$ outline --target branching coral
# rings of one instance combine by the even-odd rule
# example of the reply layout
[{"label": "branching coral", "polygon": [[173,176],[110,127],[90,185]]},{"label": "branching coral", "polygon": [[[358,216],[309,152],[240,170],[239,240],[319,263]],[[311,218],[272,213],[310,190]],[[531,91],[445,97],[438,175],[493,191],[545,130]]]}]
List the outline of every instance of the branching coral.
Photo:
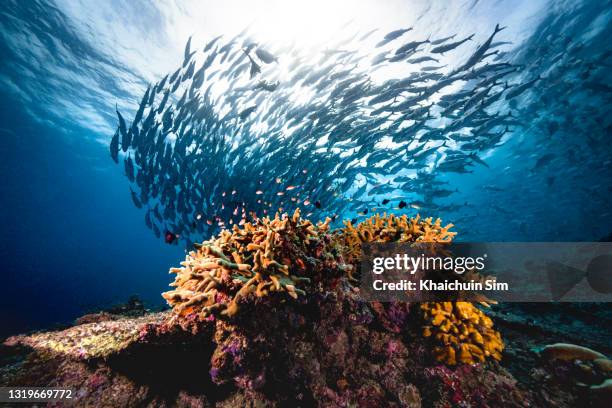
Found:
[{"label": "branching coral", "polygon": [[[300,217],[300,213],[297,209],[292,216],[277,214],[274,219],[264,218],[221,232],[219,236],[203,243],[190,252],[180,268],[172,268],[169,272],[178,274],[173,284],[177,288],[162,295],[173,308],[175,316],[205,319],[212,315],[227,317],[235,316],[241,304],[249,299],[268,298],[274,293],[284,293],[295,299],[316,287],[330,288],[330,282],[339,273],[352,270],[340,260],[345,259],[353,266],[359,261],[362,243],[382,242],[450,242],[456,233],[450,231],[452,224],[443,227],[439,219],[385,215],[377,215],[355,226],[346,221],[344,229],[331,233],[328,220],[316,225]],[[434,341],[434,357],[450,365],[483,361],[488,357],[500,359],[503,346],[499,333],[492,329],[492,321],[482,312],[468,302],[423,303],[419,309],[425,322],[424,334]]]},{"label": "branching coral", "polygon": [[500,361],[503,344],[499,332],[494,331],[492,320],[470,302],[428,302],[420,305],[424,320],[426,324],[423,328],[423,335],[434,342],[433,352],[436,359],[450,365],[461,363],[471,364],[477,362],[483,362],[488,356]]},{"label": "branching coral", "polygon": [[408,242],[450,242],[457,233],[450,231],[454,224],[449,224],[443,227],[439,218],[434,221],[432,218],[421,219],[419,215],[414,218],[410,218],[405,215],[398,216],[384,214],[382,216],[378,214],[354,226],[350,221],[345,221],[345,227],[340,234],[341,240],[345,247],[345,256],[349,261],[354,262],[360,258],[362,243]]},{"label": "branching coral", "polygon": [[189,253],[181,268],[172,268],[169,272],[178,274],[173,284],[177,289],[162,294],[180,317],[195,314],[200,318],[205,318],[213,314],[218,314],[229,317],[234,316],[238,311],[240,300],[252,293],[257,297],[263,297],[274,292],[284,292],[293,298],[306,294],[299,286],[309,284],[316,272],[316,268],[323,264],[326,256],[323,236],[329,231],[329,219],[316,225],[309,221],[301,218],[299,209],[291,217],[277,215],[273,220],[267,217],[246,223],[241,228],[235,225],[231,231],[223,230],[218,237],[198,245],[198,249]]}]

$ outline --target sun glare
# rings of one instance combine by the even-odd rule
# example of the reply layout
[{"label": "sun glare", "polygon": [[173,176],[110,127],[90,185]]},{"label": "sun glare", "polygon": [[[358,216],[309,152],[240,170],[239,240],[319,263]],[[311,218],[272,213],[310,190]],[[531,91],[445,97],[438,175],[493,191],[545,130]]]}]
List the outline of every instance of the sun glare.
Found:
[{"label": "sun glare", "polygon": [[[229,0],[223,2],[195,1],[176,12],[175,35],[183,37],[193,34],[200,35],[213,35],[217,33],[236,34],[248,27],[248,34],[254,37],[258,42],[274,44],[299,44],[303,47],[316,47],[324,44],[329,45],[335,38],[342,34],[343,29],[350,25],[354,33],[357,28],[365,30],[375,25],[375,16],[385,12],[375,0],[313,0],[306,2],[291,0],[275,0],[245,1]],[[212,19],[212,15],[225,16],[222,20]]]},{"label": "sun glare", "polygon": [[[345,1],[316,0],[307,2],[287,1],[268,1],[255,18],[252,28],[253,33],[268,41],[286,40],[290,42],[295,42],[305,45],[315,46],[325,42],[329,43],[331,39],[338,35],[344,25],[350,22],[351,16],[355,15],[355,9],[351,9],[349,4]],[[351,15],[347,15],[347,10],[351,10]]]}]

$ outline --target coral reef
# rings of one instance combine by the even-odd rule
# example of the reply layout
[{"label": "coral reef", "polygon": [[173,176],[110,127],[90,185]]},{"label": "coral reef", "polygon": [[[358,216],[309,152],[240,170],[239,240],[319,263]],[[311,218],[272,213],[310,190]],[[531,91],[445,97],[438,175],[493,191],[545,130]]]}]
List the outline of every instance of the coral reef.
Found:
[{"label": "coral reef", "polygon": [[[490,357],[500,361],[503,344],[500,334],[492,328],[493,323],[483,312],[468,302],[429,302],[421,305],[422,318],[425,322],[422,335],[431,339],[434,345],[432,350],[436,359],[450,365],[461,363],[471,364],[477,362],[481,362]],[[403,242],[451,242],[457,233],[450,231],[454,224],[449,224],[443,227],[439,218],[434,221],[430,218],[422,219],[418,216],[413,218],[383,214],[378,214],[354,226],[349,222],[345,222],[345,227],[339,235],[345,249],[345,257],[354,263],[358,261],[361,254],[361,247],[364,243]],[[474,279],[476,275],[471,271],[465,278]]]},{"label": "coral reef", "polygon": [[340,234],[340,240],[345,247],[345,255],[348,261],[352,263],[357,262],[361,254],[362,243],[402,242],[450,242],[457,233],[450,231],[454,224],[449,224],[443,227],[439,218],[434,221],[432,217],[423,219],[418,215],[414,218],[410,218],[406,215],[396,216],[392,214],[388,215],[384,213],[383,215],[377,214],[355,225],[349,221],[345,221],[345,227]]},{"label": "coral reef", "polygon": [[[62,402],[62,406],[213,406],[218,407],[251,406],[393,407],[448,406],[519,406],[530,399],[529,394],[519,388],[511,375],[498,365],[486,366],[479,364],[451,367],[433,362],[427,343],[419,336],[410,336],[408,325],[409,315],[404,308],[382,307],[375,312],[353,290],[339,290],[332,293],[316,294],[305,304],[293,301],[276,304],[273,309],[260,302],[243,308],[234,318],[202,321],[197,332],[186,332],[170,324],[171,318],[166,314],[151,315],[151,323],[132,319],[140,334],[132,343],[111,354],[50,353],[43,342],[35,343],[33,337],[28,343],[36,351],[9,370],[0,370],[0,383],[8,385],[62,386],[74,389],[77,397],[74,401]],[[58,332],[56,338],[66,337],[69,332]],[[381,321],[396,323],[387,328]]]},{"label": "coral reef", "polygon": [[423,328],[423,335],[434,342],[433,353],[438,360],[450,365],[455,365],[459,363],[471,364],[477,362],[483,362],[489,357],[499,361],[503,350],[503,344],[500,333],[494,330],[492,320],[472,304],[467,302],[429,302],[419,305],[426,323]]},{"label": "coral reef", "polygon": [[181,268],[172,268],[169,272],[178,274],[173,284],[177,289],[162,294],[179,317],[191,316],[203,320],[212,314],[233,317],[238,311],[241,300],[252,294],[258,298],[282,292],[294,298],[306,293],[300,286],[307,285],[313,287],[317,278],[324,270],[334,271],[341,267],[331,255],[329,243],[329,219],[316,225],[300,217],[300,212],[297,208],[292,216],[278,214],[272,219],[267,217],[248,222],[241,227],[234,225],[233,231],[223,230],[218,237],[198,245],[198,249],[189,253]]},{"label": "coral reef", "polygon": [[[213,314],[231,318],[238,312],[240,303],[247,303],[247,297],[260,298],[283,292],[295,299],[309,290],[312,296],[313,290],[327,291],[340,270],[352,271],[359,260],[362,244],[368,242],[450,242],[456,233],[450,231],[452,224],[442,227],[440,219],[387,215],[376,215],[354,226],[348,221],[342,230],[331,234],[328,221],[317,224],[301,219],[299,209],[291,216],[286,214],[258,219],[241,227],[234,225],[232,231],[223,230],[218,237],[198,245],[198,249],[189,253],[181,268],[172,268],[169,272],[178,274],[172,284],[176,289],[162,294],[173,308],[176,318],[203,321]],[[427,303],[421,306],[422,318],[427,321],[423,334],[434,341],[433,354],[437,360],[449,364],[482,362],[489,357],[500,360],[503,346],[499,333],[492,329],[492,322],[483,312],[466,302]],[[387,307],[379,304],[372,307],[387,328],[395,323],[385,320],[386,312],[399,307],[396,303]],[[342,259],[347,259],[353,265],[346,265]],[[403,326],[395,324],[396,331]]]},{"label": "coral reef", "polygon": [[[522,385],[500,362],[503,344],[489,317],[470,302],[436,303],[364,302],[347,273],[359,261],[355,243],[375,240],[452,240],[453,234],[438,221],[378,216],[355,226],[349,224],[341,231],[332,231],[327,223],[314,224],[295,214],[263,219],[224,232],[190,252],[181,268],[176,268],[175,290],[163,295],[173,307],[172,311],[135,317],[102,314],[80,320],[83,324],[58,332],[39,333],[7,339],[0,353],[10,353],[10,363],[0,366],[0,384],[11,385],[64,386],[76,389],[78,398],[63,406],[313,406],[346,407],[393,406],[397,407],[500,406],[548,405],[573,406],[579,399],[556,383],[547,382],[544,371],[530,370],[538,375],[538,387]],[[602,376],[610,361],[596,358],[588,363],[594,373],[592,395],[604,395],[610,387]],[[566,360],[540,369],[555,371]],[[19,360],[14,357],[17,350],[25,356]]]}]

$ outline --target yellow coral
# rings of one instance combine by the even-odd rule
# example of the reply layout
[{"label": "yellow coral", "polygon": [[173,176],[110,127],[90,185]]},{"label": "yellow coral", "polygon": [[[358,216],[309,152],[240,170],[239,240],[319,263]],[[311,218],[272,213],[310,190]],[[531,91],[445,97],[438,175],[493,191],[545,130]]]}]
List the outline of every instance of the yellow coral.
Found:
[{"label": "yellow coral", "polygon": [[443,227],[439,218],[433,222],[433,218],[421,219],[419,215],[414,218],[410,218],[405,215],[398,216],[383,214],[377,214],[354,226],[350,221],[345,221],[345,227],[340,235],[342,242],[346,248],[345,254],[350,262],[354,262],[359,259],[362,243],[403,242],[450,242],[457,233],[450,231],[454,224],[449,224]]},{"label": "yellow coral", "polygon": [[488,356],[496,360],[501,360],[501,353],[504,347],[500,333],[493,329],[492,320],[470,302],[427,302],[420,305],[423,318],[426,323],[423,328],[423,336],[431,339],[435,343],[433,353],[437,360],[450,365],[461,363],[470,364],[484,361]]},{"label": "yellow coral", "polygon": [[237,313],[239,300],[252,292],[258,297],[263,297],[272,292],[285,292],[294,299],[305,292],[297,286],[309,282],[309,278],[297,274],[307,274],[304,259],[313,257],[313,242],[318,242],[321,235],[329,230],[329,219],[316,225],[307,220],[301,219],[299,209],[291,216],[277,214],[274,219],[265,218],[246,223],[241,227],[234,225],[233,230],[222,230],[218,238],[214,238],[199,245],[197,250],[190,252],[180,268],[171,268],[169,273],[177,273],[175,280],[171,285],[178,288],[162,294],[177,315],[184,316],[196,312],[202,319],[212,314],[232,316]]}]

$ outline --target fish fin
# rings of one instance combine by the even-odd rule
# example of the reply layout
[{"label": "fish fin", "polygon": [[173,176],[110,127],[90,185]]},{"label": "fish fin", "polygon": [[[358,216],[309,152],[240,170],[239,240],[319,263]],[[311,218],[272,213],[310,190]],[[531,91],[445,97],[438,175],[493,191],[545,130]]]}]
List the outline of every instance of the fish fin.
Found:
[{"label": "fish fin", "polygon": [[192,37],[192,35],[191,35],[188,40],[185,46],[184,53],[184,58],[186,61],[189,57],[190,59],[190,49]]},{"label": "fish fin", "polygon": [[548,261],[546,264],[546,270],[553,301],[558,301],[581,281],[585,277],[585,272],[575,268],[568,266],[556,261]]},{"label": "fish fin", "polygon": [[507,26],[500,27],[500,25],[498,24],[496,24],[495,31],[495,33],[499,32],[507,28]]}]

